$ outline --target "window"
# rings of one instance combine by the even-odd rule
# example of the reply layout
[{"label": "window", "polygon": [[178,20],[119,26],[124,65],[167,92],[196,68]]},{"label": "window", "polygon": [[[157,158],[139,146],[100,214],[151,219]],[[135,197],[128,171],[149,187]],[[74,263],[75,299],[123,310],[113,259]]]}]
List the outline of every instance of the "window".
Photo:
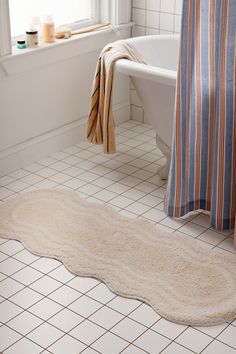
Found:
[{"label": "window", "polygon": [[43,17],[45,15],[52,15],[56,26],[69,25],[73,29],[99,22],[99,0],[9,0],[11,28],[11,33],[12,37],[17,37],[23,35],[30,25],[32,17],[37,16]]}]

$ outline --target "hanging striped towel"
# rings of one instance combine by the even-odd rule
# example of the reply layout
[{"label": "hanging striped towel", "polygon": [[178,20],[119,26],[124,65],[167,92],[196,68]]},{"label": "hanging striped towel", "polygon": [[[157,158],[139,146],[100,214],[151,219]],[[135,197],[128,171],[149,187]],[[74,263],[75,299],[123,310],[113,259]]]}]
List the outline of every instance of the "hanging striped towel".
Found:
[{"label": "hanging striped towel", "polygon": [[89,141],[95,144],[103,144],[104,153],[110,154],[115,153],[116,149],[115,144],[115,128],[112,110],[112,92],[114,72],[114,65],[117,60],[122,59],[126,59],[140,63],[145,63],[138,52],[131,44],[123,40],[121,40],[107,45],[103,50],[98,60],[94,79],[91,100],[91,106],[87,128],[87,137]]}]

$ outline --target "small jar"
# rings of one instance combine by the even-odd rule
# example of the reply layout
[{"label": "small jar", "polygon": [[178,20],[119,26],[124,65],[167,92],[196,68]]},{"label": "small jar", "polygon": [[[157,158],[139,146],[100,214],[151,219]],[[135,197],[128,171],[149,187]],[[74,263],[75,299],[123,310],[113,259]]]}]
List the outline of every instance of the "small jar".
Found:
[{"label": "small jar", "polygon": [[38,46],[38,31],[36,30],[28,30],[30,31],[26,31],[26,38],[27,46],[30,48],[37,48]]},{"label": "small jar", "polygon": [[26,41],[24,40],[17,40],[17,48],[20,49],[26,49],[27,48]]},{"label": "small jar", "polygon": [[38,31],[39,46],[43,41],[42,34],[42,27],[41,20],[40,16],[33,16],[31,20],[30,26],[29,27],[31,30]]}]

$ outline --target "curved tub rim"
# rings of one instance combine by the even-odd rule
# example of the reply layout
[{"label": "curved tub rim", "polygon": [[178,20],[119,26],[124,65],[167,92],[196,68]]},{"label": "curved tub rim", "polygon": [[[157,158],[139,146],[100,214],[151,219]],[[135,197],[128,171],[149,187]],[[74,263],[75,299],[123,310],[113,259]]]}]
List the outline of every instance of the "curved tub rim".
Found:
[{"label": "curved tub rim", "polygon": [[[119,59],[115,64],[115,70],[121,73],[134,77],[144,79],[155,82],[161,83],[172,86],[176,86],[177,74],[177,70],[171,70],[156,66],[145,64],[138,63],[124,59]],[[156,40],[156,39],[163,40],[167,41],[180,38],[178,34],[172,34],[168,35],[165,34],[161,35],[153,35],[136,37],[125,40],[132,43],[143,41],[141,42]]]}]

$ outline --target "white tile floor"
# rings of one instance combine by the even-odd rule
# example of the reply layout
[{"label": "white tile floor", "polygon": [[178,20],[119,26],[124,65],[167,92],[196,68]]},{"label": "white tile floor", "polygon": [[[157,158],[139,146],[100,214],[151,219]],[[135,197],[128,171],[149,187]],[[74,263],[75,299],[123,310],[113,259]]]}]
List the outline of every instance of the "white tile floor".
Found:
[{"label": "white tile floor", "polygon": [[[236,353],[236,321],[213,327],[203,328],[192,328],[171,323],[162,318],[148,306],[138,301],[125,299],[115,295],[104,285],[95,279],[77,277],[69,273],[59,261],[43,258],[39,258],[31,254],[18,242],[0,239],[0,352],[7,354],[35,354],[39,353],[72,354],[82,353],[87,354],[145,354],[185,354],[189,353],[222,354]],[[117,154],[113,156],[106,156],[101,153],[101,147],[84,142],[66,149],[29,166],[0,178],[0,202],[16,194],[39,188],[66,188],[74,190],[89,201],[109,204],[123,215],[146,218],[155,224],[160,224],[170,230],[187,234],[201,244],[210,248],[219,247],[228,252],[234,252],[231,232],[216,232],[209,228],[209,216],[203,213],[196,213],[181,220],[169,220],[163,212],[163,199],[165,191],[165,183],[156,174],[157,167],[163,163],[163,157],[155,145],[154,133],[149,126],[132,121],[117,127]]]}]

